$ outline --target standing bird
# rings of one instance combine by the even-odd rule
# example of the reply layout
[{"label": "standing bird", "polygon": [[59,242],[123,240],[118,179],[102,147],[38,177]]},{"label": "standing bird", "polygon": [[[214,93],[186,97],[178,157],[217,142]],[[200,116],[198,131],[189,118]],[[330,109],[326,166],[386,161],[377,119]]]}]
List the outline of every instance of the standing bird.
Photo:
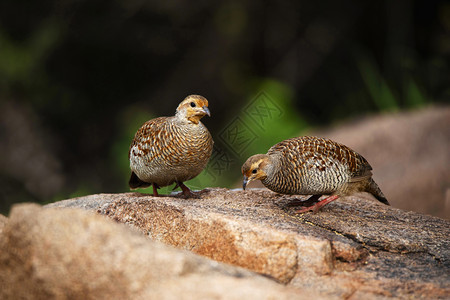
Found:
[{"label": "standing bird", "polygon": [[[372,178],[372,168],[365,158],[346,146],[328,139],[306,136],[288,139],[272,146],[266,154],[259,154],[251,156],[242,166],[243,180],[243,189],[251,180],[259,180],[269,189],[275,192],[285,194],[313,195],[303,203],[314,204],[295,212],[302,213],[311,210],[315,212],[323,206],[343,196],[362,191],[369,192],[384,204],[389,205],[388,201]],[[325,199],[318,201],[321,195],[331,195]]]},{"label": "standing bird", "polygon": [[142,188],[153,186],[153,196],[159,196],[156,189],[176,183],[175,188],[180,187],[185,197],[193,196],[192,192],[183,182],[192,179],[201,173],[207,164],[212,152],[214,142],[208,130],[199,120],[206,115],[210,116],[207,99],[199,95],[189,95],[177,107],[175,116],[169,117],[160,117],[147,121],[136,133],[129,150],[128,156],[130,161],[131,174],[129,185],[131,189]]}]

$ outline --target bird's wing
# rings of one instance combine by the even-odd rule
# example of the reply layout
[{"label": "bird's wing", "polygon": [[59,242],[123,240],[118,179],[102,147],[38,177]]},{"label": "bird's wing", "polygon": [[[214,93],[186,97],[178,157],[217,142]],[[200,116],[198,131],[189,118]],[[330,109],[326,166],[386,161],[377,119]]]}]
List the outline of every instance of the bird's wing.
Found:
[{"label": "bird's wing", "polygon": [[133,155],[142,156],[146,156],[149,161],[156,159],[162,155],[169,154],[173,148],[173,137],[171,133],[173,130],[170,129],[171,125],[171,117],[161,117],[147,121],[143,126],[142,125],[136,133],[129,150],[129,158],[133,150]]},{"label": "bird's wing", "polygon": [[299,160],[303,163],[307,163],[313,167],[320,169],[328,167],[335,164],[342,164],[348,167],[351,182],[363,180],[371,176],[371,172],[372,168],[365,158],[345,145],[333,141],[328,139],[314,137],[304,136],[283,141],[275,145],[269,149],[268,154],[283,153],[282,157],[289,158],[289,160]]}]

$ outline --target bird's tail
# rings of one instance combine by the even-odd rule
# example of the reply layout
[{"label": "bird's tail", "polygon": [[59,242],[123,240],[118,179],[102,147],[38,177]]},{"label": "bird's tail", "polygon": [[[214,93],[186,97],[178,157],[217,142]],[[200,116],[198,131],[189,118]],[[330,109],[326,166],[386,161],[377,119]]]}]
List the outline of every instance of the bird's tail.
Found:
[{"label": "bird's tail", "polygon": [[368,188],[367,186],[367,191],[370,193],[381,202],[387,205],[390,205],[388,201],[384,195],[379,187],[371,177],[369,180]]},{"label": "bird's tail", "polygon": [[129,181],[129,185],[130,189],[145,188],[149,187],[152,184],[150,183],[144,182],[138,178],[136,174],[133,172],[131,172],[130,180]]}]

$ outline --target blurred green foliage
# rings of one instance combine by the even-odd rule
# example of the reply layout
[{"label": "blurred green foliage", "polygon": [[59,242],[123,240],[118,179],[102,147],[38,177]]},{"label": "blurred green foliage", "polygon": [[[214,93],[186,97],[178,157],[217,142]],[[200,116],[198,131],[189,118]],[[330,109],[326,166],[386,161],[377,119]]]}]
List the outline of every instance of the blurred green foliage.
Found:
[{"label": "blurred green foliage", "polygon": [[31,36],[25,41],[18,42],[10,38],[5,30],[0,27],[0,43],[1,47],[0,64],[0,86],[3,97],[13,92],[12,88],[16,85],[20,85],[24,89],[31,89],[36,88],[36,83],[47,84],[42,82],[45,78],[45,62],[48,54],[56,46],[60,33],[60,28],[58,24],[49,20],[43,24],[41,24],[33,31]]},{"label": "blurred green foliage", "polygon": [[358,62],[358,64],[363,80],[368,91],[375,104],[380,111],[397,111],[399,108],[398,102],[396,100],[393,92],[373,62],[366,58],[361,58]]}]

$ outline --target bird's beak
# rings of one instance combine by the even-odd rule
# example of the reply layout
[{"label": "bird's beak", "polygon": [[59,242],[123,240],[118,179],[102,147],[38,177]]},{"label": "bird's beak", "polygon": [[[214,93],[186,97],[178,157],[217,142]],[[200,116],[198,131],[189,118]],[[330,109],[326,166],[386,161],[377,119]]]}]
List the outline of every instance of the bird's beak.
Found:
[{"label": "bird's beak", "polygon": [[209,112],[209,108],[207,106],[203,106],[203,111],[206,112],[204,113],[208,115],[208,117],[211,117],[211,113]]},{"label": "bird's beak", "polygon": [[202,106],[203,110],[207,116],[208,114],[209,118],[211,116],[210,113],[210,109],[209,111],[208,107],[204,106],[203,107]]},{"label": "bird's beak", "polygon": [[243,182],[243,189],[244,191],[248,182],[248,177],[244,175]]}]

